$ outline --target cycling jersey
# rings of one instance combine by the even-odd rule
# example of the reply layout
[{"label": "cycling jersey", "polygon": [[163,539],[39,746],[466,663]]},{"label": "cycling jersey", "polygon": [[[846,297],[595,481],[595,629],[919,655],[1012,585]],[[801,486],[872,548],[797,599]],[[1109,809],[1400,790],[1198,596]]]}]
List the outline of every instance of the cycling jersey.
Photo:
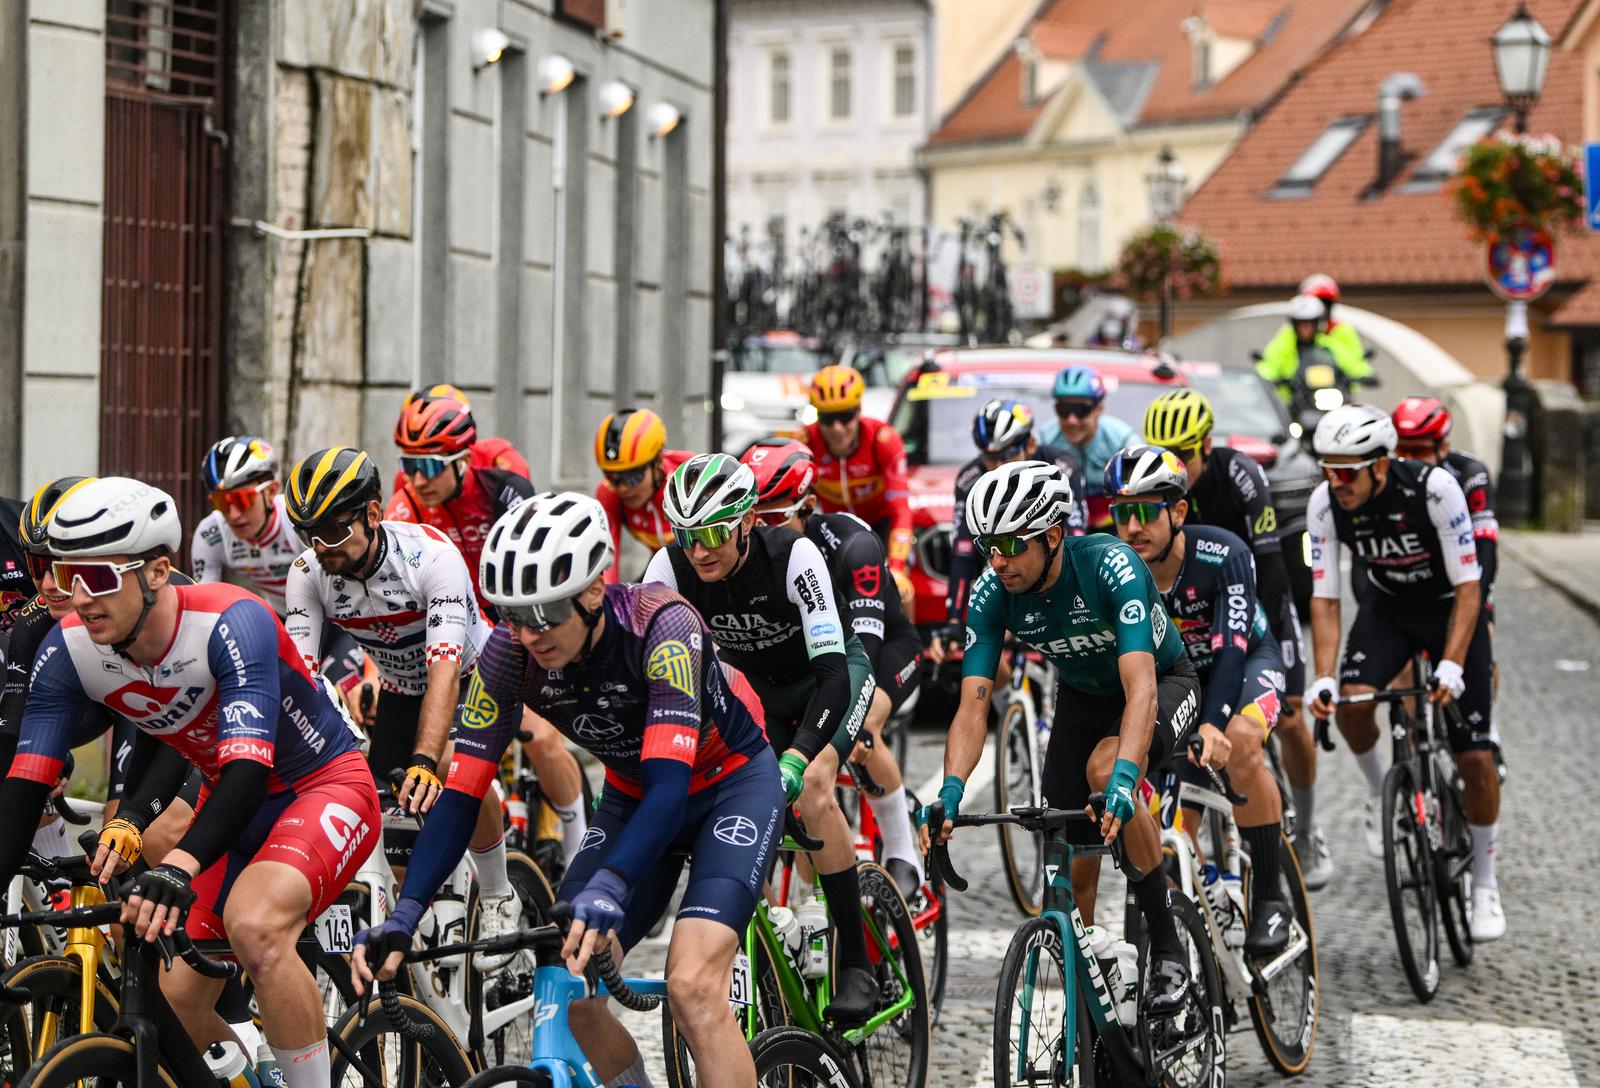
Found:
[{"label": "cycling jersey", "polygon": [[1481,572],[1481,581],[1486,595],[1494,580],[1497,569],[1498,522],[1494,509],[1492,484],[1487,466],[1471,454],[1452,449],[1443,458],[1442,465],[1459,483],[1465,496],[1472,523],[1474,539]]},{"label": "cycling jersey", "polygon": [[438,507],[425,507],[407,482],[389,499],[384,516],[387,521],[421,523],[439,530],[458,548],[465,559],[473,593],[491,616],[497,614],[491,605],[481,600],[478,584],[480,555],[490,529],[501,516],[535,493],[526,476],[502,469],[480,468],[466,471],[455,496]]},{"label": "cycling jersey", "polygon": [[244,579],[280,616],[285,612],[284,585],[291,564],[306,548],[289,521],[283,495],[273,498],[271,514],[260,536],[253,540],[245,540],[236,535],[220,512],[213,511],[199,522],[191,539],[191,557],[194,580],[201,583],[221,582],[225,572],[231,570]]},{"label": "cycling jersey", "polygon": [[1468,505],[1461,488],[1450,473],[1419,462],[1390,459],[1386,486],[1356,511],[1345,511],[1333,498],[1328,483],[1323,482],[1314,491],[1308,503],[1307,522],[1312,552],[1313,596],[1337,601],[1341,593],[1339,558],[1340,544],[1365,562],[1365,576],[1372,586],[1386,594],[1411,598],[1452,597],[1456,585],[1481,579]]},{"label": "cycling jersey", "polygon": [[1081,466],[1087,487],[1086,495],[1099,496],[1103,493],[1103,481],[1106,467],[1112,457],[1128,445],[1140,439],[1134,428],[1119,418],[1102,413],[1096,432],[1085,445],[1080,446],[1067,441],[1062,433],[1058,418],[1047,421],[1040,433],[1040,439],[1045,445],[1059,448]]},{"label": "cycling jersey", "polygon": [[[987,470],[980,456],[969,462],[958,472],[955,483],[950,569],[947,581],[946,613],[951,623],[963,623],[972,582],[980,574],[985,559],[977,553],[972,535],[965,521],[965,502],[972,487]],[[1081,536],[1087,531],[1088,517],[1084,476],[1077,462],[1061,448],[1042,444],[1033,452],[1032,459],[1056,464],[1067,475],[1074,498],[1066,520],[1067,536]]]},{"label": "cycling jersey", "polygon": [[1120,697],[1123,691],[1117,658],[1136,651],[1154,655],[1157,675],[1167,674],[1184,655],[1182,641],[1168,617],[1151,573],[1133,549],[1119,540],[1100,534],[1063,540],[1060,576],[1048,590],[1016,595],[1005,590],[991,567],[975,581],[968,611],[963,677],[994,678],[1008,629],[1055,664],[1064,683],[1091,695]]},{"label": "cycling jersey", "polygon": [[458,660],[463,674],[471,670],[489,628],[475,602],[471,579],[460,551],[434,526],[385,521],[380,523],[373,566],[365,578],[325,573],[310,549],[292,563],[287,583],[285,626],[308,667],[314,669],[323,652],[321,633],[325,619],[349,633],[373,661],[385,690],[420,696],[427,690],[429,665],[438,660]]},{"label": "cycling jersey", "polygon": [[[631,535],[653,553],[663,547],[673,539],[672,528],[664,514],[662,506],[666,480],[681,464],[694,456],[692,452],[680,450],[664,450],[660,456],[660,477],[663,482],[645,505],[636,508],[625,506],[617,493],[605,479],[596,486],[595,495],[606,513],[614,547],[620,564],[621,546],[621,532],[624,526]],[[619,579],[618,566],[615,562],[605,575],[607,584],[615,584]]]},{"label": "cycling jersey", "polygon": [[901,436],[887,422],[860,416],[858,442],[854,451],[841,458],[830,453],[816,422],[806,426],[803,439],[812,452],[817,468],[815,492],[824,513],[842,511],[856,514],[886,538],[890,569],[903,571],[913,542],[913,524],[909,501],[906,454]]},{"label": "cycling jersey", "polygon": [[23,547],[19,536],[20,518],[26,503],[22,500],[0,497],[0,634],[9,631],[16,617],[16,611],[26,604],[36,591],[27,560],[28,553]]}]

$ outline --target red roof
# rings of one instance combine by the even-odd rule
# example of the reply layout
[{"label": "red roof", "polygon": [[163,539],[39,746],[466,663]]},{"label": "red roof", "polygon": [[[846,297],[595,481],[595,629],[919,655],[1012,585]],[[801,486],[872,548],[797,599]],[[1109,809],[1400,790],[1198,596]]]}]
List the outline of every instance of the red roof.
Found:
[{"label": "red roof", "polygon": [[[1345,286],[1463,286],[1483,283],[1484,249],[1456,218],[1445,188],[1404,192],[1413,170],[1471,109],[1501,104],[1488,40],[1511,15],[1518,0],[1393,0],[1367,30],[1339,44],[1311,65],[1190,198],[1181,219],[1201,227],[1222,246],[1225,276],[1232,286],[1290,290],[1310,271],[1325,271]],[[1410,161],[1395,182],[1374,197],[1378,152],[1377,124],[1371,123],[1304,196],[1271,196],[1277,181],[1333,119],[1375,113],[1378,86],[1393,72],[1414,72],[1426,86],[1422,97],[1402,105],[1402,146]],[[1559,49],[1552,55],[1545,90],[1528,120],[1531,132],[1554,132],[1569,143],[1581,140],[1582,87],[1580,58]],[[1600,242],[1587,235],[1558,239],[1561,281],[1583,280],[1600,272]],[[1580,0],[1530,0],[1529,9],[1546,28],[1563,28]],[[1600,299],[1590,304],[1600,317]]]}]

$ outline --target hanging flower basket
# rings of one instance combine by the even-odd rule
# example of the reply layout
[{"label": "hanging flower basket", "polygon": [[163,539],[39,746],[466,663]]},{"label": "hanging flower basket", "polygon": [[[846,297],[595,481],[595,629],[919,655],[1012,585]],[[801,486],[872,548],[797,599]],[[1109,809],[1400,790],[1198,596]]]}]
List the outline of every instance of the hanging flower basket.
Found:
[{"label": "hanging flower basket", "polygon": [[1124,291],[1135,298],[1147,300],[1159,297],[1169,275],[1173,297],[1179,301],[1219,294],[1223,286],[1220,253],[1215,243],[1197,230],[1186,230],[1161,221],[1143,229],[1131,237],[1125,245],[1118,263],[1117,280]]},{"label": "hanging flower basket", "polygon": [[1491,241],[1516,228],[1529,228],[1554,233],[1577,228],[1583,220],[1583,181],[1577,150],[1566,146],[1556,137],[1501,132],[1476,142],[1463,154],[1449,186],[1458,216],[1476,239]]}]

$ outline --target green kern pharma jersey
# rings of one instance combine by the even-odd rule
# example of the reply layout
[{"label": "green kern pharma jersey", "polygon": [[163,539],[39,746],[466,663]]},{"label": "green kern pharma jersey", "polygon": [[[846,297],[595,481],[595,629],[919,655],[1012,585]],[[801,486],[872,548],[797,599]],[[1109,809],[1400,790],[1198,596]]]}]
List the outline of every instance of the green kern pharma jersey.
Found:
[{"label": "green kern pharma jersey", "polygon": [[1102,534],[1064,540],[1061,574],[1053,586],[1041,593],[1008,593],[990,568],[975,581],[968,613],[963,676],[994,678],[1007,630],[1045,655],[1058,669],[1065,684],[1090,695],[1109,696],[1123,692],[1117,659],[1127,653],[1144,652],[1155,656],[1157,675],[1165,675],[1184,653],[1181,638],[1168,617],[1152,575],[1137,553],[1120,540]]}]

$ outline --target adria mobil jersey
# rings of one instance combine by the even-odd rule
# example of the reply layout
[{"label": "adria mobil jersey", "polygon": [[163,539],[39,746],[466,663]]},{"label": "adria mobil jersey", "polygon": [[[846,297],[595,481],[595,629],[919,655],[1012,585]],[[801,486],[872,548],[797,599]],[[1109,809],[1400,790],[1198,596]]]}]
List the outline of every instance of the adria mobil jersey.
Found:
[{"label": "adria mobil jersey", "polygon": [[448,785],[482,797],[495,774],[501,757],[521,725],[523,705],[545,717],[568,739],[596,756],[606,767],[606,783],[635,798],[642,793],[641,764],[652,759],[672,759],[691,767],[691,794],[737,770],[767,743],[759,718],[759,703],[739,674],[722,666],[704,622],[683,598],[660,585],[606,586],[604,628],[587,655],[560,670],[541,669],[507,626],[496,629],[485,644],[476,673],[467,682]]},{"label": "adria mobil jersey", "polygon": [[242,589],[227,585],[176,586],[178,613],[175,635],[161,660],[147,667],[92,641],[77,615],[68,616],[43,640],[36,658],[12,776],[54,785],[84,710],[92,703],[102,704],[175,748],[215,785],[223,765],[242,758],[271,767],[270,790],[292,787],[345,752],[355,750],[355,739],[345,716],[306,668],[288,634],[263,600]]},{"label": "adria mobil jersey", "polygon": [[477,607],[467,566],[459,550],[433,526],[384,521],[379,524],[376,564],[366,578],[327,574],[309,549],[292,564],[287,584],[285,626],[310,668],[320,659],[323,648],[319,645],[324,619],[349,633],[373,661],[385,689],[408,695],[425,694],[430,663],[440,660],[459,660],[463,674],[472,668],[489,628]]},{"label": "adria mobil jersey", "polygon": [[220,512],[213,511],[198,523],[191,541],[192,574],[197,583],[213,583],[222,581],[224,573],[231,570],[244,579],[280,616],[286,611],[284,589],[291,564],[307,548],[295,532],[287,516],[284,496],[278,495],[273,500],[270,518],[260,537],[247,541],[235,535]]},{"label": "adria mobil jersey", "polygon": [[1045,592],[1010,594],[990,568],[975,580],[968,609],[963,677],[994,678],[1007,630],[1051,660],[1068,686],[1095,696],[1113,696],[1123,693],[1117,658],[1136,651],[1153,654],[1158,675],[1164,675],[1184,653],[1182,641],[1165,610],[1152,574],[1131,547],[1104,534],[1063,539],[1061,572],[1056,582]]}]

